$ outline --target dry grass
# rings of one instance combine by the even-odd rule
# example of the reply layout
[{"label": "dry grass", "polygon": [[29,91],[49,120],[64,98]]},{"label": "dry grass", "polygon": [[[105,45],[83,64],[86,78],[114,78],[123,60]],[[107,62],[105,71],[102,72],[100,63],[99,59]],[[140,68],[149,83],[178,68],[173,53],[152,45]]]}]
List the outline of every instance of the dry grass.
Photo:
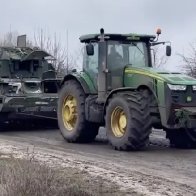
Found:
[{"label": "dry grass", "polygon": [[68,168],[60,170],[56,170],[43,165],[41,165],[31,160],[27,161],[10,158],[8,159],[0,159],[0,195],[7,196],[80,196],[113,195],[123,195],[116,186],[109,187],[107,183],[107,186],[102,179],[90,177],[87,173],[82,172],[75,169]]}]

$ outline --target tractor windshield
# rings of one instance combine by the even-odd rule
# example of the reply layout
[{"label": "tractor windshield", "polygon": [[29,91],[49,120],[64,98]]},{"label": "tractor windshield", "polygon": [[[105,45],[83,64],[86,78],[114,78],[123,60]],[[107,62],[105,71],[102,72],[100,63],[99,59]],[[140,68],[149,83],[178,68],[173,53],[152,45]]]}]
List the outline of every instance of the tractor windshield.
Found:
[{"label": "tractor windshield", "polygon": [[112,41],[108,42],[108,54],[107,58],[108,68],[112,68],[114,69],[118,67],[118,68],[122,68],[126,65],[130,65],[136,67],[143,67],[148,66],[147,49],[146,43],[144,42],[123,42],[115,41]]}]

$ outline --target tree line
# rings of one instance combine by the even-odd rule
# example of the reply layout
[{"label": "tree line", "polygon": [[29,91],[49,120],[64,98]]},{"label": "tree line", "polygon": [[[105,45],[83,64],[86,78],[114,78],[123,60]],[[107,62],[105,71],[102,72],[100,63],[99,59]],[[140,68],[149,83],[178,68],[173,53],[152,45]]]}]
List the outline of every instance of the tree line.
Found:
[{"label": "tree line", "polygon": [[[69,55],[66,41],[61,41],[61,40],[57,35],[56,33],[52,34],[52,35],[46,31],[42,29],[39,29],[34,33],[34,37],[31,39],[27,38],[26,45],[28,47],[33,48],[35,47],[48,52],[54,59],[52,63],[57,73],[61,74],[65,74],[71,70],[76,68],[80,69],[79,59],[81,58],[82,54],[82,49],[79,47],[77,51],[73,54],[70,53]],[[16,47],[17,45],[17,39],[18,35],[19,35],[17,31],[11,31],[4,34],[4,35],[0,37],[0,46],[9,47]]]},{"label": "tree line", "polygon": [[[78,46],[78,50],[73,54],[68,54],[67,41],[69,40],[63,41],[58,37],[56,33],[52,35],[42,29],[38,29],[34,34],[34,38],[31,40],[27,39],[27,46],[31,47],[31,48],[35,47],[39,47],[41,49],[46,51],[51,54],[54,58],[53,64],[57,73],[60,73],[65,74],[71,70],[76,68],[81,69],[82,48]],[[188,75],[196,78],[196,42],[192,42],[194,43],[189,44],[187,51],[186,49],[186,54],[177,54],[180,58],[182,61],[182,67]],[[11,31],[6,33],[1,37],[0,38],[0,46],[3,46],[12,47],[16,46],[18,33],[17,31]],[[161,67],[165,64],[166,64],[168,60],[168,56],[167,58],[164,53],[159,46],[155,46],[153,50],[153,58],[154,62],[153,63],[154,67]]]}]

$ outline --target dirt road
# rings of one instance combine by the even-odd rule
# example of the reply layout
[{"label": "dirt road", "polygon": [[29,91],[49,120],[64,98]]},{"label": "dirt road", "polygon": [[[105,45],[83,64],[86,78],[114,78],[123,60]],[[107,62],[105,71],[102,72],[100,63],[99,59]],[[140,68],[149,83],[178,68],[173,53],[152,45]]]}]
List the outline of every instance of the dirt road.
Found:
[{"label": "dirt road", "polygon": [[76,167],[86,171],[95,176],[100,176],[104,179],[120,185],[127,195],[172,195],[170,196],[179,195],[196,195],[196,150],[185,150],[173,149],[168,147],[168,142],[165,138],[164,132],[159,132],[155,131],[151,136],[151,144],[148,150],[139,152],[124,152],[114,151],[107,143],[103,129],[100,130],[100,133],[95,142],[91,144],[70,144],[64,141],[58,130],[48,129],[50,130],[41,130],[5,131],[0,133],[0,152],[12,153],[21,157],[32,155],[39,160],[45,161],[54,166],[60,165],[63,166]]}]

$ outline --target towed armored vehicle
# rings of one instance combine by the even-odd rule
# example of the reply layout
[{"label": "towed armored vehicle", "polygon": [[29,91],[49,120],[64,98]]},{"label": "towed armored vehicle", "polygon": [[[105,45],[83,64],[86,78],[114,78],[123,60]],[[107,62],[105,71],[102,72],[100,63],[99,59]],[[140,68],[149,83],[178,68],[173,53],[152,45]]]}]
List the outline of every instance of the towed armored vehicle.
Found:
[{"label": "towed armored vehicle", "polygon": [[161,32],[159,28],[157,32],[157,36],[151,35],[127,34],[105,34],[102,28],[99,34],[92,34],[81,36],[80,40],[84,45],[83,71],[70,74],[65,76],[63,80],[59,96],[58,105],[58,121],[59,127],[64,138],[69,142],[90,142],[94,140],[98,132],[100,126],[105,126],[109,143],[117,150],[137,150],[144,149],[149,143],[149,137],[152,127],[166,131],[166,137],[169,139],[172,146],[183,148],[196,148],[196,79],[190,77],[179,73],[162,70],[153,67],[152,58],[152,51],[154,46],[160,44],[166,44],[166,56],[171,56],[171,48],[170,43],[162,42],[158,42],[158,37]]},{"label": "towed armored vehicle", "polygon": [[58,86],[61,80],[57,78],[55,70],[53,66],[50,61],[54,59],[50,54],[45,51],[38,48],[33,48],[26,47],[26,36],[18,36],[18,43],[17,47],[0,47],[0,123],[2,124],[7,121],[11,122],[15,122],[15,120],[24,119],[32,119],[49,118],[56,119],[57,94]]}]

